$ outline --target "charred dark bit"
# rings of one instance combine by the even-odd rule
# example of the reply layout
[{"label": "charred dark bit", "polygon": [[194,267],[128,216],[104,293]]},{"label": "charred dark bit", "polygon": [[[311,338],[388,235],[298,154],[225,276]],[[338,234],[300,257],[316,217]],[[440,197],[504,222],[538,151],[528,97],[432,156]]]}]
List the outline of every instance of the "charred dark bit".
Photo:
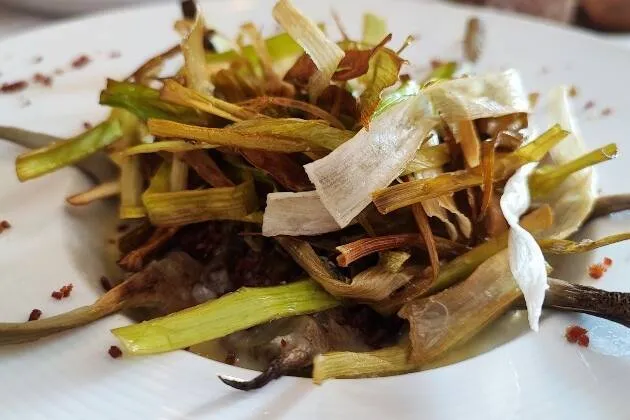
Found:
[{"label": "charred dark bit", "polygon": [[193,0],[184,0],[182,1],[181,2],[181,6],[182,14],[184,18],[190,20],[194,20],[197,14],[197,6],[195,1]]},{"label": "charred dark bit", "polygon": [[261,374],[250,380],[242,380],[221,375],[218,375],[219,379],[225,384],[236,389],[244,391],[250,391],[259,389],[266,385],[271,381],[279,378],[285,374],[285,370],[283,367],[282,360],[276,359],[270,363],[268,367]]},{"label": "charred dark bit", "polygon": [[270,361],[267,368],[259,375],[251,380],[245,381],[233,378],[219,377],[224,383],[237,389],[247,391],[257,389],[284,375],[299,372],[312,365],[313,359],[316,355],[331,351],[365,351],[371,348],[366,342],[362,331],[354,326],[349,324],[343,311],[335,309],[308,316],[302,316],[285,320],[281,320],[246,331],[239,332],[225,338],[223,342],[227,347],[234,347],[234,351],[246,351]]},{"label": "charred dark bit", "polygon": [[630,328],[630,293],[604,291],[600,289],[570,283],[555,279],[549,278],[549,285],[550,287],[546,293],[545,302],[545,307],[560,310],[584,313],[613,321]]}]

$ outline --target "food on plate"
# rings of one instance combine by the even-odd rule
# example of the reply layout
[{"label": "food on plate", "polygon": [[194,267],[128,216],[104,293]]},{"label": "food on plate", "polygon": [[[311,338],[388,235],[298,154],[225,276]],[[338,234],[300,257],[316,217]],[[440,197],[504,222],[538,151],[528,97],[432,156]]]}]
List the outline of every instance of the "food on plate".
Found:
[{"label": "food on plate", "polygon": [[[174,24],[183,41],[145,62],[127,80],[108,80],[99,102],[112,108],[108,119],[69,140],[2,126],[0,136],[35,149],[17,157],[17,178],[28,181],[73,164],[97,182],[97,186],[67,198],[68,205],[84,205],[107,198],[118,198],[121,226],[117,243],[120,267],[129,273],[117,282],[101,278],[106,293],[91,305],[58,315],[19,323],[0,323],[0,345],[27,342],[80,326],[122,310],[143,309],[144,322],[112,330],[121,343],[108,351],[113,358],[185,349],[211,342],[226,350],[226,360],[253,360],[263,372],[251,381],[222,377],[224,383],[242,390],[256,389],[285,374],[311,374],[317,383],[329,378],[379,376],[407,372],[430,366],[511,309],[525,304],[531,329],[538,330],[542,308],[583,311],[627,324],[627,296],[553,279],[546,256],[580,253],[629,239],[630,234],[618,234],[592,241],[567,240],[590,218],[629,207],[627,196],[598,200],[594,193],[592,166],[617,157],[615,143],[587,151],[570,108],[570,89],[562,86],[544,95],[548,110],[547,127],[532,125],[532,104],[517,70],[477,74],[475,64],[483,53],[483,24],[474,17],[466,27],[462,61],[439,63],[424,77],[410,77],[411,65],[403,55],[410,37],[398,48],[381,17],[365,14],[362,38],[352,40],[341,27],[342,41],[335,42],[288,0],[279,0],[271,12],[283,31],[265,39],[253,23],[243,23],[234,42],[207,26],[195,3],[184,1],[184,18]],[[185,65],[171,74],[162,71],[167,60],[182,55]],[[70,296],[70,283],[54,293],[59,299]]]}]

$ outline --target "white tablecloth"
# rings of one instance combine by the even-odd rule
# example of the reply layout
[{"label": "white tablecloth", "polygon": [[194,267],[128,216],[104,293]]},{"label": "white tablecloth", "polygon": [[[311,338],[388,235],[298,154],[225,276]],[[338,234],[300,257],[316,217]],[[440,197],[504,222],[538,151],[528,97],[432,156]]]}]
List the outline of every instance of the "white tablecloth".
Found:
[{"label": "white tablecloth", "polygon": [[38,24],[42,24],[52,20],[39,17],[31,16],[24,12],[15,11],[9,9],[4,6],[0,6],[0,39],[5,39],[8,35],[30,29],[37,26]]},{"label": "white tablecloth", "polygon": [[[10,9],[5,6],[0,5],[0,40],[5,38],[10,35],[16,33],[31,29],[49,22],[53,22],[55,19],[32,15],[27,12]],[[614,43],[630,48],[630,35],[612,35],[607,37]],[[40,0],[44,2],[48,0]]]}]

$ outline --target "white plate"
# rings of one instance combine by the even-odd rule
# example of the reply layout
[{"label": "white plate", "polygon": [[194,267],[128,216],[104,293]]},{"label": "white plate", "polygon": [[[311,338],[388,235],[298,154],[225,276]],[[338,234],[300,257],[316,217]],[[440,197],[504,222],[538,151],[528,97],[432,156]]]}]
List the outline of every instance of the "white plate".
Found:
[{"label": "white plate", "polygon": [[[319,387],[304,379],[284,378],[255,393],[243,393],[226,387],[216,379],[217,372],[248,378],[255,373],[179,352],[154,357],[111,359],[105,351],[115,341],[108,329],[130,322],[123,316],[115,316],[85,328],[31,345],[0,348],[0,419],[256,419],[263,418],[310,419],[351,417],[358,419],[534,419],[538,418],[627,419],[627,382],[630,371],[628,333],[622,328],[586,317],[554,314],[545,318],[540,333],[528,333],[486,354],[445,368],[389,378],[330,381]],[[625,81],[630,55],[590,35],[504,15],[438,5],[370,0],[334,4],[352,34],[359,34],[360,12],[370,10],[385,16],[395,33],[394,46],[410,33],[420,35],[420,41],[404,54],[414,62],[424,64],[432,58],[458,57],[458,42],[468,15],[481,14],[489,32],[481,67],[485,69],[519,68],[531,90],[543,91],[559,83],[575,84],[580,92],[576,99],[586,139],[591,147],[618,140],[623,153],[630,111],[630,89]],[[73,168],[20,186],[14,176],[13,160],[20,150],[0,141],[0,219],[9,219],[14,227],[0,235],[0,320],[23,321],[33,307],[42,309],[46,317],[92,301],[100,293],[98,279],[106,269],[103,259],[109,209],[97,206],[70,212],[66,209],[62,198],[89,185]],[[94,58],[87,67],[56,77],[52,88],[32,88],[20,94],[0,95],[0,122],[67,136],[80,130],[83,121],[96,121],[106,112],[95,104],[106,77],[120,78],[130,73],[141,61],[177,41],[171,27],[179,11],[172,5],[107,14],[65,23],[0,42],[1,82],[29,77],[38,70],[47,73],[58,67],[69,69],[71,60],[83,52]],[[626,275],[630,262],[627,245],[618,245],[580,257],[570,257],[558,276],[585,281],[588,261],[601,261],[604,255],[612,257],[615,265],[597,285],[609,289],[630,290]],[[230,33],[244,20],[253,20],[269,29],[275,26],[270,16],[271,1],[237,0],[206,5],[208,21]],[[628,192],[628,159],[623,157],[598,169],[602,193]],[[565,326],[578,321],[591,328],[592,345],[588,350],[567,344],[563,337]],[[595,237],[627,229],[628,218],[616,217],[592,223],[583,234]],[[312,18],[330,21],[328,14],[332,1],[304,2],[297,2]],[[76,288],[69,300],[53,301],[49,292],[71,281]],[[605,106],[615,110],[611,117],[599,115]],[[596,102],[594,109],[582,110],[588,99]],[[118,59],[108,57],[114,49],[123,53]],[[42,55],[41,63],[33,64],[33,57]],[[28,98],[31,106],[21,107]]]}]

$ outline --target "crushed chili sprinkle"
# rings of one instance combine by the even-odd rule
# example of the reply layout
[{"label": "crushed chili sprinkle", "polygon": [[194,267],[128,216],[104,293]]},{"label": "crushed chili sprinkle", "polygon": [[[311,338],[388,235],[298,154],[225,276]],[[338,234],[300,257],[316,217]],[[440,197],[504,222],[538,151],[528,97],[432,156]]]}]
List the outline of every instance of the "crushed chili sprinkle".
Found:
[{"label": "crushed chili sprinkle", "polygon": [[599,279],[603,276],[606,271],[606,267],[603,264],[599,263],[594,263],[596,264],[591,264],[588,268],[588,273],[591,278],[595,279]]},{"label": "crushed chili sprinkle", "polygon": [[34,82],[42,85],[47,87],[52,85],[52,78],[41,73],[36,73],[33,78]]},{"label": "crushed chili sprinkle", "polygon": [[102,276],[101,275],[100,280],[101,285],[105,291],[107,291],[111,290],[112,286],[110,281],[106,276]]},{"label": "crushed chili sprinkle", "polygon": [[74,59],[71,64],[73,68],[78,69],[83,67],[87,65],[91,60],[87,55],[84,54]]},{"label": "crushed chili sprinkle", "polygon": [[590,100],[585,103],[584,108],[586,110],[588,110],[594,107],[595,106],[595,102],[591,100]]},{"label": "crushed chili sprinkle", "polygon": [[0,220],[0,233],[1,233],[5,230],[11,228],[11,224],[6,220],[2,220],[1,222]]},{"label": "crushed chili sprinkle", "polygon": [[582,347],[588,347],[590,342],[590,338],[589,337],[587,334],[582,334],[584,335],[579,336],[577,340],[577,344]]},{"label": "crushed chili sprinkle", "polygon": [[60,290],[63,295],[63,297],[68,297],[72,291],[73,289],[73,284],[70,283],[70,284],[63,286]]},{"label": "crushed chili sprinkle", "polygon": [[38,320],[41,316],[42,315],[42,311],[38,309],[33,309],[30,314],[28,320],[29,321],[34,321]]},{"label": "crushed chili sprinkle", "polygon": [[608,108],[603,109],[601,113],[602,116],[608,116],[612,114],[613,112],[613,110],[612,109],[607,107]]},{"label": "crushed chili sprinkle", "polygon": [[69,297],[73,289],[73,284],[70,283],[70,284],[62,286],[59,291],[53,291],[50,296],[57,300],[62,300],[60,299]]},{"label": "crushed chili sprinkle", "polygon": [[0,86],[0,92],[5,93],[12,93],[21,91],[27,88],[29,83],[23,80],[19,81],[5,83]]},{"label": "crushed chili sprinkle", "polygon": [[587,335],[588,331],[584,328],[576,325],[573,325],[566,328],[565,335],[566,340],[570,343],[577,343],[584,347],[588,347],[589,340]]},{"label": "crushed chili sprinkle", "polygon": [[82,125],[84,129],[88,130],[92,128],[93,128],[93,126],[90,122],[84,121]]},{"label": "crushed chili sprinkle", "polygon": [[589,276],[595,279],[600,279],[606,272],[613,262],[611,258],[605,257],[602,263],[596,263],[589,266],[588,271]]},{"label": "crushed chili sprinkle", "polygon": [[115,359],[120,358],[123,354],[120,348],[114,345],[109,347],[108,353],[111,357]]}]

